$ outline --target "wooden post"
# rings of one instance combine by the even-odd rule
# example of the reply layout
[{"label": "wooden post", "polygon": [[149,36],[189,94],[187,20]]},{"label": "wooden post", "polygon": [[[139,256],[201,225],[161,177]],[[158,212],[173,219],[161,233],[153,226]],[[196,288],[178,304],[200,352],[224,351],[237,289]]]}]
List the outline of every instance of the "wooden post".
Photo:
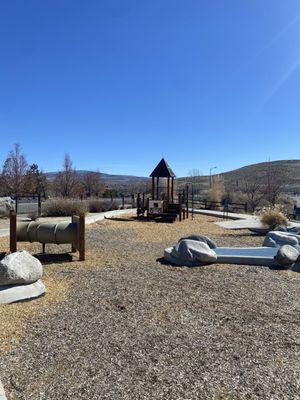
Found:
[{"label": "wooden post", "polygon": [[125,198],[123,194],[122,197],[122,209],[125,209]]},{"label": "wooden post", "polygon": [[192,185],[192,220],[194,220],[194,185]]},{"label": "wooden post", "polygon": [[138,193],[137,196],[137,216],[139,217],[141,213],[141,200],[140,193]]},{"label": "wooden post", "polygon": [[42,216],[41,215],[41,195],[39,192],[38,197],[38,217]]},{"label": "wooden post", "polygon": [[135,199],[134,194],[131,195],[132,203],[132,208],[134,208],[134,203]]},{"label": "wooden post", "polygon": [[[73,243],[71,246],[71,253],[76,253],[76,248]],[[74,214],[72,214],[71,217],[71,222],[74,223]]]},{"label": "wooden post", "polygon": [[154,200],[155,194],[155,179],[156,178],[152,177],[152,200]]},{"label": "wooden post", "polygon": [[169,206],[170,203],[170,177],[168,177],[167,180],[167,200]]},{"label": "wooden post", "polygon": [[142,206],[144,209],[145,205],[145,193],[143,193],[142,198]]},{"label": "wooden post", "polygon": [[159,177],[157,177],[157,181],[156,196],[156,200],[160,199],[159,198]]},{"label": "wooden post", "polygon": [[171,180],[171,200],[173,204],[174,202],[174,177],[172,177]]},{"label": "wooden post", "polygon": [[149,217],[149,203],[150,199],[148,197],[147,199],[147,213],[146,211],[147,220]]},{"label": "wooden post", "polygon": [[188,220],[189,216],[189,187],[187,184],[186,189],[186,217]]},{"label": "wooden post", "polygon": [[181,194],[180,192],[178,197],[179,199],[179,221],[182,221],[182,205],[181,198]]},{"label": "wooden post", "polygon": [[15,212],[17,215],[18,211],[18,201],[19,203],[18,199],[18,195],[16,195],[15,198]]},{"label": "wooden post", "polygon": [[12,211],[10,211],[10,252],[13,253],[17,251],[17,216],[16,212]]},{"label": "wooden post", "polygon": [[85,261],[85,216],[84,214],[80,214],[79,217],[79,235],[78,239],[79,255],[79,261]]}]

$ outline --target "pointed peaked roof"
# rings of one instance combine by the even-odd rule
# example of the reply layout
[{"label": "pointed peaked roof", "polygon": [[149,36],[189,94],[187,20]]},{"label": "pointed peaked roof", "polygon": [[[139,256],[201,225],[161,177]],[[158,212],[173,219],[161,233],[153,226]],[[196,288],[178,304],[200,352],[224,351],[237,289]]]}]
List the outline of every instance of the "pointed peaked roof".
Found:
[{"label": "pointed peaked roof", "polygon": [[171,168],[164,158],[162,158],[162,159],[153,171],[150,176],[151,177],[164,177],[168,178],[174,177],[176,176]]}]

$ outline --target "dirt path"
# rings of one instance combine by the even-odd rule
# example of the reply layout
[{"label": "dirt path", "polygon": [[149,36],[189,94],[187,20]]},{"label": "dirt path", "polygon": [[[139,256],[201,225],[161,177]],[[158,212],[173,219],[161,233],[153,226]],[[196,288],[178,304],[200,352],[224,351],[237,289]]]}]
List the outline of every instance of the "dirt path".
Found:
[{"label": "dirt path", "polygon": [[[300,329],[299,276],[295,273],[269,270],[268,268],[216,265],[192,269],[171,267],[160,262],[164,247],[173,243],[181,236],[197,232],[207,234],[221,245],[259,245],[262,239],[244,233],[226,232],[212,223],[213,218],[197,216],[196,220],[173,224],[139,223],[126,218],[98,223],[87,229],[88,262],[54,263],[45,266],[45,282],[50,294],[34,302],[17,304],[0,309],[1,325],[0,341],[1,349],[1,377],[9,399],[131,399],[288,399],[297,399],[300,387],[300,365],[299,361]],[[38,250],[37,246],[27,245],[30,250]]]}]

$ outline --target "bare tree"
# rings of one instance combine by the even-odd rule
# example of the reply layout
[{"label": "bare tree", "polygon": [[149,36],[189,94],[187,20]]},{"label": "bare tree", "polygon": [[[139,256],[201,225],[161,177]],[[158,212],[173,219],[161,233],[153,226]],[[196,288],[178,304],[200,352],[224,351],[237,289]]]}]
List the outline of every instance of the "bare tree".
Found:
[{"label": "bare tree", "polygon": [[201,173],[199,169],[193,168],[195,169],[190,170],[188,176],[190,177],[188,178],[189,182],[190,182],[194,184],[199,183],[199,179],[202,174]]},{"label": "bare tree", "polygon": [[151,193],[151,189],[152,185],[151,184],[151,180],[147,178],[148,179],[137,181],[132,181],[126,182],[123,188],[122,189],[123,193],[132,194],[143,193],[147,194]]},{"label": "bare tree", "polygon": [[65,154],[63,166],[63,170],[58,173],[55,179],[54,184],[55,189],[56,193],[63,197],[71,197],[78,193],[79,189],[79,185],[80,183],[77,171],[73,168],[73,164],[69,154]]},{"label": "bare tree", "polygon": [[24,155],[21,151],[21,148],[19,144],[15,144],[13,150],[10,151],[4,163],[2,173],[2,180],[5,190],[6,194],[17,196],[23,192],[25,183],[25,176],[27,171],[28,165],[26,159]]},{"label": "bare tree", "polygon": [[264,197],[270,204],[274,206],[277,202],[279,197],[284,191],[286,185],[287,179],[287,170],[280,165],[277,165],[273,163],[269,162],[264,172],[265,189],[264,190]]},{"label": "bare tree", "polygon": [[246,175],[241,179],[241,189],[244,194],[245,194],[250,210],[253,211],[260,205],[265,195],[265,194],[262,177],[257,174],[253,173],[252,174]]},{"label": "bare tree", "polygon": [[85,174],[84,174],[81,179],[84,191],[87,197],[95,196],[99,196],[104,190],[105,186],[102,180],[100,172],[89,172]]}]

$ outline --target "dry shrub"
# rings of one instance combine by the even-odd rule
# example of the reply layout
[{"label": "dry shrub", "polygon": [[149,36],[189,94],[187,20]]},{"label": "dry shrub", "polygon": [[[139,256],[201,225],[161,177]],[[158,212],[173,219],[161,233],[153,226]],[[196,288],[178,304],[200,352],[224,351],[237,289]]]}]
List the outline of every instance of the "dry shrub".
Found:
[{"label": "dry shrub", "polygon": [[94,213],[103,212],[107,211],[114,210],[118,209],[118,205],[113,201],[112,203],[109,199],[109,201],[94,199],[95,200],[91,200],[88,202],[88,206],[89,212]]},{"label": "dry shrub", "polygon": [[6,211],[2,209],[0,209],[0,218],[3,219],[7,219],[9,216],[9,211]]},{"label": "dry shrub", "polygon": [[28,214],[28,218],[30,218],[30,220],[35,221],[38,219],[38,214],[36,212],[32,212]]},{"label": "dry shrub", "polygon": [[85,213],[88,211],[85,203],[79,200],[74,199],[56,198],[54,199],[50,199],[43,203],[43,216],[51,217],[70,216],[73,214],[78,214]]},{"label": "dry shrub", "polygon": [[283,194],[278,197],[278,204],[283,208],[286,215],[288,215],[292,213],[295,205],[295,201],[294,200],[291,196],[286,194]]},{"label": "dry shrub", "polygon": [[[212,183],[212,187],[209,193],[209,200],[214,203],[221,203],[222,201],[222,197],[224,189],[223,190],[223,185],[219,178],[214,178]],[[218,210],[220,207],[220,206],[221,205],[213,204],[211,206],[212,209]]]},{"label": "dry shrub", "polygon": [[272,230],[279,226],[287,226],[288,224],[288,220],[281,207],[277,205],[277,206],[265,208],[261,210],[260,215],[260,219],[262,224]]}]

